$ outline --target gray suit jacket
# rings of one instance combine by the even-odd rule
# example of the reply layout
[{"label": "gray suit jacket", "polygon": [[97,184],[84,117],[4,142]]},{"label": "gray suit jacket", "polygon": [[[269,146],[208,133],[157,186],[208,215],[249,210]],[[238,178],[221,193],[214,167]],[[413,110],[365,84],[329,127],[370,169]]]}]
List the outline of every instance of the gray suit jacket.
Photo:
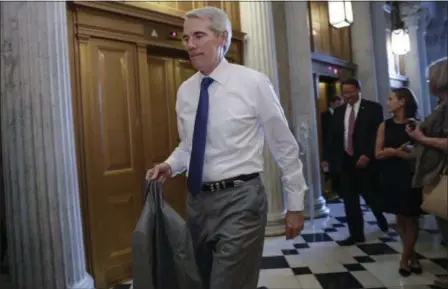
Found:
[{"label": "gray suit jacket", "polygon": [[147,187],[145,201],[142,213],[132,236],[132,251],[133,289],[201,289],[202,287],[194,256],[194,251],[191,236],[185,221],[163,200],[162,185],[157,182],[150,182]]}]

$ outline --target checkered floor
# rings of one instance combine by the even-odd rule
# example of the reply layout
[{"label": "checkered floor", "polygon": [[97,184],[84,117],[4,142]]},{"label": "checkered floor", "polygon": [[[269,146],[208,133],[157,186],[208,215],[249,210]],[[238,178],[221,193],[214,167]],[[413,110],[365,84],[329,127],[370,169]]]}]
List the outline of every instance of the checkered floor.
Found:
[{"label": "checkered floor", "polygon": [[[413,275],[407,278],[400,277],[398,273],[398,265],[401,249],[401,245],[394,227],[394,215],[386,215],[392,227],[388,234],[382,233],[376,225],[375,218],[364,204],[365,229],[367,242],[356,246],[344,247],[339,246],[337,241],[344,239],[348,234],[342,202],[335,201],[329,205],[332,216],[328,218],[308,221],[301,236],[291,241],[286,241],[284,237],[266,238],[264,249],[263,265],[260,274],[259,284],[272,289],[305,288],[310,289],[340,289],[383,288],[420,289],[437,288],[431,285],[437,276],[446,274],[448,266],[447,252],[440,244],[440,236],[437,232],[435,221],[431,216],[426,216],[421,219],[421,231],[416,250],[420,257],[424,272],[421,276]],[[114,289],[129,289],[133,286],[130,282],[115,287]]]}]

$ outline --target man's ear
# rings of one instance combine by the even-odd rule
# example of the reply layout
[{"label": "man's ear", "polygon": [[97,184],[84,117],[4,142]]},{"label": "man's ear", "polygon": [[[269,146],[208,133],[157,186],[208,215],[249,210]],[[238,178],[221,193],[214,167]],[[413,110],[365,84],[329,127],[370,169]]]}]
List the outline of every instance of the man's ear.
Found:
[{"label": "man's ear", "polygon": [[227,31],[224,31],[221,36],[222,38],[222,44],[224,47],[227,43],[228,33]]}]

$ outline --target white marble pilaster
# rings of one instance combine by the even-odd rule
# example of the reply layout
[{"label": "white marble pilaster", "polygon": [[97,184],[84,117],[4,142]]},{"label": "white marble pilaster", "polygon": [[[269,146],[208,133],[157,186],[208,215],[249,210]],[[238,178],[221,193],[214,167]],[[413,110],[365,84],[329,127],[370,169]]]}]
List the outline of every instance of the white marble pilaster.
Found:
[{"label": "white marble pilaster", "polygon": [[2,148],[5,184],[9,261],[14,289],[32,289],[36,288],[55,289],[89,289],[94,287],[92,279],[86,271],[75,153],[69,65],[66,6],[66,2],[28,2],[1,2],[1,118]]},{"label": "white marble pilaster", "polygon": [[288,51],[290,75],[292,113],[292,123],[294,134],[299,143],[304,174],[309,188],[305,198],[305,215],[310,218],[317,218],[329,215],[329,210],[322,195],[321,177],[320,172],[317,120],[313,81],[310,43],[307,41],[309,33],[308,28],[308,14],[307,2],[292,2],[285,2],[286,28],[286,33],[288,44]]},{"label": "white marble pilaster", "polygon": [[[278,74],[276,58],[276,53],[272,9],[272,2],[245,1],[240,3],[241,21],[242,29],[247,35],[247,39],[245,45],[245,65],[263,73],[269,77],[278,95],[279,94],[278,79]],[[264,146],[264,172],[262,177],[266,190],[268,198],[268,220],[265,235],[270,236],[281,235],[285,233],[284,218],[285,211],[283,191],[281,183],[279,167],[273,158],[267,145]]]},{"label": "white marble pilaster", "polygon": [[[357,64],[357,79],[361,82],[362,90],[362,98],[380,102],[379,98],[377,86],[376,61],[381,61],[381,57],[375,58],[374,44],[371,11],[370,2],[366,1],[352,1],[352,4],[354,20],[351,29],[352,48],[353,62]],[[382,56],[387,65],[387,53]]]},{"label": "white marble pilaster", "polygon": [[[425,2],[421,2],[427,12],[426,20],[424,25],[425,29],[424,33],[426,56],[428,65],[439,59],[439,58],[447,56],[448,48],[448,2],[436,1],[429,1]],[[438,98],[431,95],[430,99],[431,105],[431,111],[437,106]]]},{"label": "white marble pilaster", "polygon": [[423,17],[425,16],[421,6],[420,2],[409,2],[400,4],[400,13],[405,25],[408,30],[410,43],[410,51],[405,55],[404,60],[405,73],[409,80],[409,87],[414,93],[417,99],[419,106],[419,115],[421,118],[427,116],[431,111],[431,102],[426,77],[426,69],[427,65],[426,48],[424,37]]},{"label": "white marble pilaster", "polygon": [[384,2],[382,1],[374,1],[370,3],[371,9],[372,33],[374,54],[376,82],[378,97],[378,101],[383,107],[384,115],[388,115],[387,106],[387,99],[390,92],[390,85],[389,70],[387,54],[387,44],[386,31],[388,22],[387,15],[383,8]]}]

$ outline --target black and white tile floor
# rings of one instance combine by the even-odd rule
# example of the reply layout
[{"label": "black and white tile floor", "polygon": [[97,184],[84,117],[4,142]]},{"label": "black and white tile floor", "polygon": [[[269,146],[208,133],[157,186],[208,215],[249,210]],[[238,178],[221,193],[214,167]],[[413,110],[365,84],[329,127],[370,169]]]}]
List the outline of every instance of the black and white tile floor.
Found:
[{"label": "black and white tile floor", "polygon": [[[338,241],[344,239],[348,233],[344,215],[343,204],[336,201],[329,205],[332,217],[307,221],[304,231],[299,237],[291,241],[286,241],[284,237],[266,238],[263,255],[263,262],[260,274],[259,285],[266,286],[271,289],[288,289],[292,288],[315,289],[355,289],[368,288],[421,289],[436,288],[431,285],[437,276],[447,274],[448,263],[446,250],[440,246],[440,236],[437,231],[434,219],[430,216],[423,217],[421,221],[422,230],[415,250],[420,256],[424,272],[421,276],[413,275],[407,278],[400,277],[398,273],[398,262],[400,257],[401,247],[396,231],[391,228],[390,232],[386,234],[382,233],[375,224],[375,219],[369,210],[364,206],[365,228],[367,243],[343,248],[338,245]],[[132,283],[117,285],[114,289],[132,289]],[[394,215],[386,215],[393,228]]]}]

